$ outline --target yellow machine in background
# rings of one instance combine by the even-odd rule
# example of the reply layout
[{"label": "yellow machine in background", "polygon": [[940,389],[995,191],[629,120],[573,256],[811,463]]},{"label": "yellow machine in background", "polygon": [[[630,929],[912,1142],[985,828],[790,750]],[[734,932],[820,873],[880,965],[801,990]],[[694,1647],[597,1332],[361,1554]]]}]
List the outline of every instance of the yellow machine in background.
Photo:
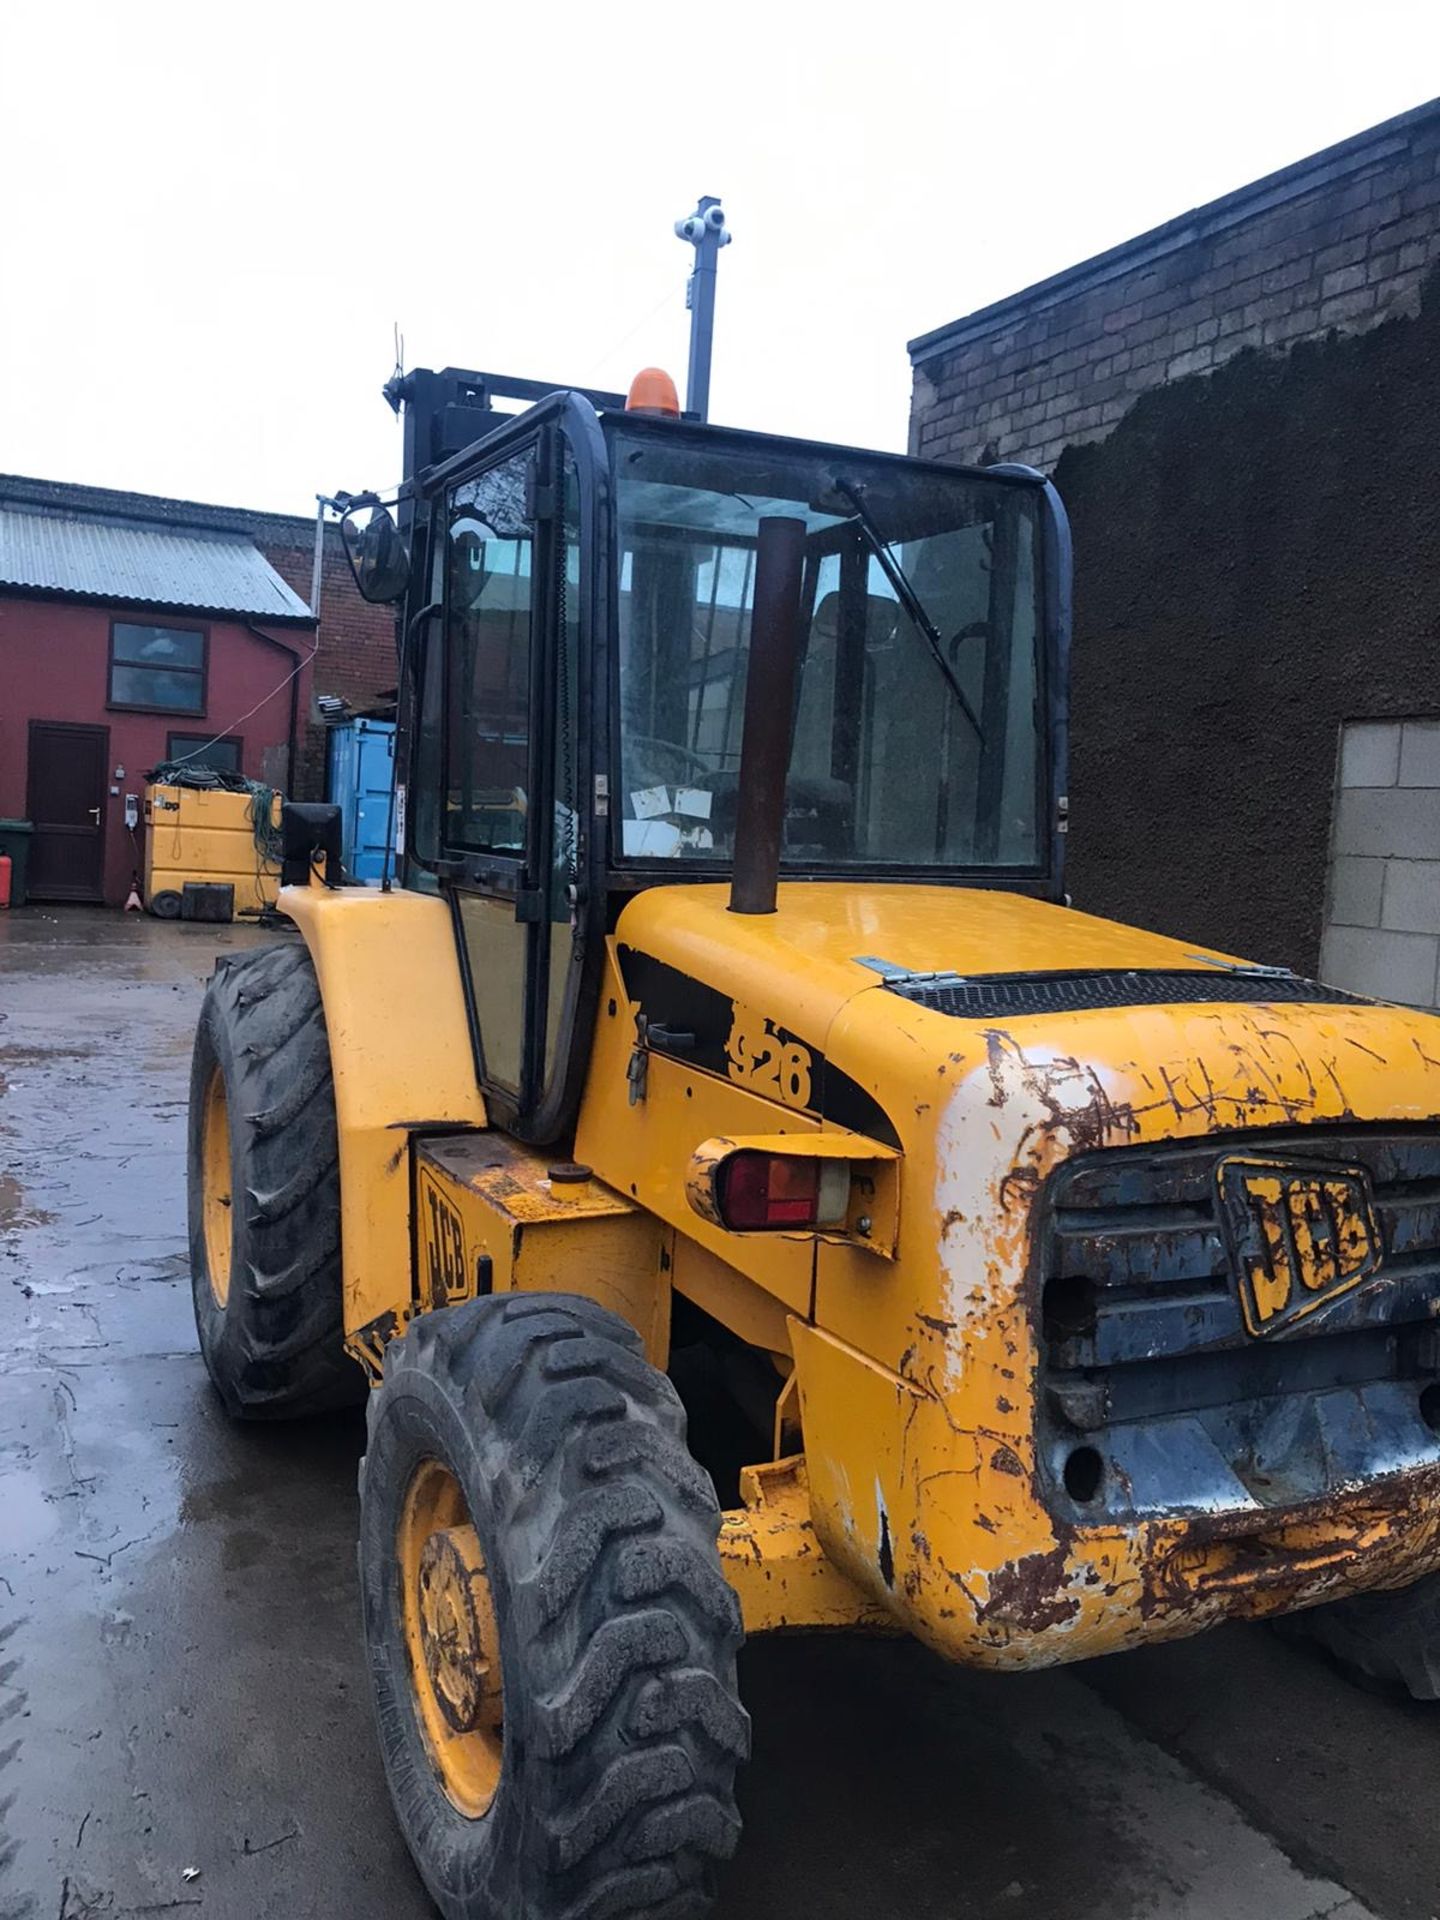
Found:
[{"label": "yellow machine in background", "polygon": [[[159,783],[148,785],[145,792],[144,905],[156,917],[170,919],[180,917],[186,883],[208,883],[234,886],[234,915],[257,915],[275,904],[280,881],[279,863],[263,853],[255,830],[255,797],[248,792]],[[276,793],[271,801],[271,824],[278,837],[282,800]]]}]

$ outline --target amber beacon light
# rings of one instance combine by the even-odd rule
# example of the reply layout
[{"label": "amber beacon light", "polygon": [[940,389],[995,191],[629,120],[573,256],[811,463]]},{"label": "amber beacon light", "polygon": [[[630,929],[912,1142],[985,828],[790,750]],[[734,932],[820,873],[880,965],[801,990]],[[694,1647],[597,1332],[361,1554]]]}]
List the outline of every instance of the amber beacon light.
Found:
[{"label": "amber beacon light", "polygon": [[640,370],[631,382],[626,403],[626,412],[677,418],[681,415],[676,386],[671,376],[661,368],[648,367]]}]

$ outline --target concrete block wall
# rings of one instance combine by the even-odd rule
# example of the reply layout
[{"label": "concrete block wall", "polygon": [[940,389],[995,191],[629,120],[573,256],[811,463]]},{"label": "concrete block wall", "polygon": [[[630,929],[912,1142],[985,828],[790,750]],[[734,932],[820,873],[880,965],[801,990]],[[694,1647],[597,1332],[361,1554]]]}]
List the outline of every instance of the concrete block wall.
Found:
[{"label": "concrete block wall", "polygon": [[914,375],[910,451],[930,458],[976,464],[1004,458],[1052,469],[1064,448],[1105,438],[1143,392],[1220,366],[1244,350],[1280,351],[1308,338],[1363,331],[1392,316],[1416,312],[1426,270],[1440,258],[1440,101],[1433,101],[910,343]]},{"label": "concrete block wall", "polygon": [[1320,971],[1326,982],[1379,997],[1430,1006],[1440,1005],[1440,719],[1351,722],[1342,729]]}]

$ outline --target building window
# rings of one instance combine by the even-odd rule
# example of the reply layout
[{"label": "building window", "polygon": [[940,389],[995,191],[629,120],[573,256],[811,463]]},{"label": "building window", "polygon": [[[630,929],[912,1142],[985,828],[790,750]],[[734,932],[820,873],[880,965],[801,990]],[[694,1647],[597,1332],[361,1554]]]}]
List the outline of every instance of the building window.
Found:
[{"label": "building window", "polygon": [[206,632],[202,629],[185,629],[114,621],[111,628],[109,699],[110,706],[199,714],[205,710]]},{"label": "building window", "polygon": [[234,736],[212,740],[203,735],[171,732],[167,737],[167,760],[171,762],[183,761],[188,767],[240,775],[242,771],[242,741]]}]

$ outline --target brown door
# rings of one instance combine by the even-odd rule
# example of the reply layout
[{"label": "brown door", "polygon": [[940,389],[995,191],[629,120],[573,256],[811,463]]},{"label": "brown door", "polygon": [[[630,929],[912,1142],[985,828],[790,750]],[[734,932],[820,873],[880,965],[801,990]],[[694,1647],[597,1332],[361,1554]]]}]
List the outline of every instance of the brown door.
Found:
[{"label": "brown door", "polygon": [[28,893],[36,899],[94,901],[103,899],[104,826],[108,762],[108,728],[32,721],[29,730],[28,793],[27,813],[35,828],[30,849]]}]

